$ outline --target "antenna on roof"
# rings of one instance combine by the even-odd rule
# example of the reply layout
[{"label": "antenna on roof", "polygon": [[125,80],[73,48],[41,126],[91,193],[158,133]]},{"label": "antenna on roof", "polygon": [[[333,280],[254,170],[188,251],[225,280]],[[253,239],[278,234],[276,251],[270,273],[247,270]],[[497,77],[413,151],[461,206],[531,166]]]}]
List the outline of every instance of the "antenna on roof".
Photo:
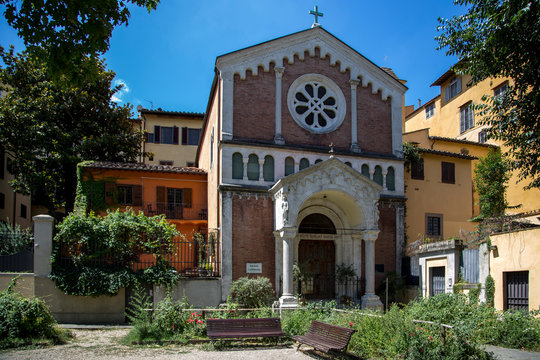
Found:
[{"label": "antenna on roof", "polygon": [[153,101],[144,99],[144,100],[150,104],[150,109],[153,109],[154,108],[154,104]]}]

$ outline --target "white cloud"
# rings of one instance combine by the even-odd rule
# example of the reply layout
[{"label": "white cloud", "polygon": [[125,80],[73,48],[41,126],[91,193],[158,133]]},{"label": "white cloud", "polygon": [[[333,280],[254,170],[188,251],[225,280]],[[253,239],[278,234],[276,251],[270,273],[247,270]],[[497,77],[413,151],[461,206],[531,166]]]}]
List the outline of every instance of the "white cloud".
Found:
[{"label": "white cloud", "polygon": [[111,97],[111,101],[120,103],[124,101],[124,95],[125,95],[130,92],[130,90],[127,84],[124,80],[120,79],[116,79],[113,83],[114,88],[115,87],[122,84],[122,88]]}]

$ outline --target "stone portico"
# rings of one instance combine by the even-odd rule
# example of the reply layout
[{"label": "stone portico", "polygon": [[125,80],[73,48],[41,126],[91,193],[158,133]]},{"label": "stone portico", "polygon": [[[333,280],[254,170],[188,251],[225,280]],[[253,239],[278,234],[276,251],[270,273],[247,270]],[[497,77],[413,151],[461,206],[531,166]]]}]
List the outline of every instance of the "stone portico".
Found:
[{"label": "stone portico", "polygon": [[[294,293],[292,271],[294,262],[298,261],[300,240],[332,240],[335,247],[335,264],[352,265],[357,275],[365,274],[365,289],[362,301],[362,308],[380,308],[382,304],[375,292],[375,244],[380,230],[378,223],[378,204],[382,187],[332,156],[327,160],[278,181],[270,190],[274,200],[276,275],[276,291],[281,294],[280,301],[281,307],[295,307],[297,303]],[[335,228],[335,234],[320,234],[300,233],[299,228],[303,220],[313,214],[321,214],[332,222]],[[362,240],[364,244],[364,265],[362,261]],[[280,289],[280,277],[283,281]]]}]

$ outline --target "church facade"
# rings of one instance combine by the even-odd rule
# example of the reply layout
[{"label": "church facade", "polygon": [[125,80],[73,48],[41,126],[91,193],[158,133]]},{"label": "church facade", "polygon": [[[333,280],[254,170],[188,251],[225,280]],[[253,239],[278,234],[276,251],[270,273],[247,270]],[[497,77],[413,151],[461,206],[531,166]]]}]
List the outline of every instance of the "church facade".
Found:
[{"label": "church facade", "polygon": [[362,281],[362,307],[376,307],[382,305],[374,290],[387,272],[401,272],[401,260],[404,255],[404,195],[401,115],[403,96],[406,88],[389,69],[380,68],[319,26],[217,57],[215,72],[197,155],[198,166],[208,172],[208,231],[215,231],[221,244],[222,301],[227,297],[232,281],[243,276],[264,276],[270,278],[282,306],[296,306],[293,264],[307,264],[314,282],[312,292],[315,298],[334,298],[342,295],[335,285],[323,286],[322,279],[335,277],[337,267],[350,267]]}]

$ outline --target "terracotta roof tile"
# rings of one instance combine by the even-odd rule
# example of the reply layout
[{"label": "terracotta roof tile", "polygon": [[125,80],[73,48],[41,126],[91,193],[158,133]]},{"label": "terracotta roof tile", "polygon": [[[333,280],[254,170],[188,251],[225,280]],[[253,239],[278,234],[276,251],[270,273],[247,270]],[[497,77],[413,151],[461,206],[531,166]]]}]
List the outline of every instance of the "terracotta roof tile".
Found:
[{"label": "terracotta roof tile", "polygon": [[193,167],[176,167],[168,165],[158,165],[138,163],[125,163],[115,162],[99,161],[96,161],[83,164],[82,167],[86,168],[107,169],[111,169],[133,171],[141,171],[156,172],[167,173],[190,174],[204,175],[208,173],[205,170]]},{"label": "terracotta roof tile", "polygon": [[452,157],[470,160],[477,160],[478,158],[474,156],[451,152],[445,151],[428,149],[424,148],[418,148],[419,153],[420,152],[434,154],[444,156]]}]

